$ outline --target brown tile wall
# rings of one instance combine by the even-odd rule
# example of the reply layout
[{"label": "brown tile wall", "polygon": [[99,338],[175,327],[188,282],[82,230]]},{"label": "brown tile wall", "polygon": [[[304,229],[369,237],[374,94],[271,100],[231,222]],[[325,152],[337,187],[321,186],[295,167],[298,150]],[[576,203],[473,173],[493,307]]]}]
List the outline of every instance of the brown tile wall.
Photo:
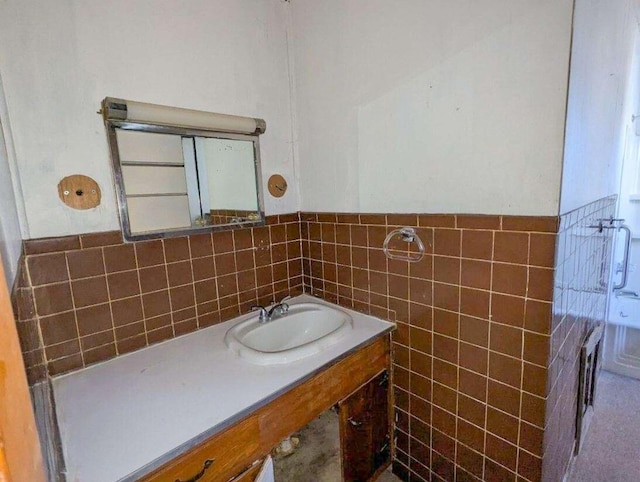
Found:
[{"label": "brown tile wall", "polygon": [[[267,227],[125,245],[117,232],[28,241],[14,301],[30,381],[71,370],[232,318],[251,305],[306,291],[341,305],[398,322],[393,344],[397,450],[394,470],[406,480],[560,481],[566,469],[574,441],[579,346],[596,319],[603,320],[607,287],[611,231],[596,235],[588,225],[613,213],[616,198],[608,198],[563,216],[558,234],[558,218],[501,216],[307,213],[269,217]],[[427,255],[418,263],[388,260],[381,249],[386,233],[399,226],[414,226],[427,247]],[[396,239],[390,244],[394,252],[409,254],[410,246]]]},{"label": "brown tile wall", "polygon": [[557,247],[552,326],[548,387],[549,394],[546,409],[546,427],[544,441],[545,454],[543,466],[543,480],[553,482],[562,480],[572,457],[576,432],[576,418],[580,348],[596,322],[605,322],[607,297],[609,290],[609,272],[614,231],[609,229],[600,231],[589,226],[598,225],[599,220],[615,216],[616,196],[611,196],[587,205],[561,216]]},{"label": "brown tile wall", "polygon": [[210,233],[186,237],[124,244],[119,231],[26,241],[19,278],[13,299],[24,356],[30,381],[76,369],[226,320],[248,311],[251,305],[268,303],[275,299],[302,293],[302,265],[299,214],[269,216],[265,227]]},{"label": "brown tile wall", "polygon": [[[301,213],[305,290],[335,303],[397,322],[393,346],[397,449],[394,470],[406,480],[438,480],[537,481],[541,479],[553,284],[557,218],[495,216]],[[414,226],[427,248],[427,255],[418,264],[386,259],[381,247],[388,232],[399,226]],[[396,240],[390,246],[398,251],[407,250],[407,244]]]}]

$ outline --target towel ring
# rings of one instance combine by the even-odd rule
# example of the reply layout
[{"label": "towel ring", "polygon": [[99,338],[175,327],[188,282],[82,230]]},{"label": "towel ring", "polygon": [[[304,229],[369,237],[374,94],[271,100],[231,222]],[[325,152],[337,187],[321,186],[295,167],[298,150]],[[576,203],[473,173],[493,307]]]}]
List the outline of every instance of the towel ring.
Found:
[{"label": "towel ring", "polygon": [[[402,228],[396,229],[390,232],[386,237],[383,244],[383,250],[386,257],[390,259],[407,261],[413,263],[421,261],[425,254],[425,247],[422,241],[416,232],[414,228],[408,227],[404,227]],[[402,240],[408,243],[415,242],[418,247],[418,252],[417,256],[412,256],[410,255],[406,256],[398,255],[391,253],[388,246],[391,239],[398,234]]]}]

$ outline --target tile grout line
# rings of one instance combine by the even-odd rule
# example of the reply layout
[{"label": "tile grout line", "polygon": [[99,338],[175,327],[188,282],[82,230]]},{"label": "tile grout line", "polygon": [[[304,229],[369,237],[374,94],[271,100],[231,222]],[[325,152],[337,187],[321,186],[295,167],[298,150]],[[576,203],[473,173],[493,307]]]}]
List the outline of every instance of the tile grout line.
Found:
[{"label": "tile grout line", "polygon": [[[147,317],[144,304],[143,302],[141,277],[140,274],[141,270],[138,259],[138,251],[135,244],[133,250],[134,255],[136,276],[138,283],[139,294],[137,295],[139,298],[142,312],[143,320],[143,326],[145,338],[145,346],[149,346],[148,330],[147,325]],[[109,285],[107,282],[107,286]]]},{"label": "tile grout line", "polygon": [[[40,320],[41,318],[38,312],[37,302],[35,294],[35,290],[31,279],[30,268],[27,261],[29,259],[25,255],[22,260],[21,272],[19,272],[19,276],[25,276],[25,284],[28,285],[32,299],[34,313],[33,314],[36,325],[37,333],[39,338],[42,361],[45,372],[45,376],[49,377],[48,363],[46,353],[46,349]],[[71,290],[71,285],[69,281],[69,290]],[[64,254],[66,259],[66,251]]]},{"label": "tile grout line", "polygon": [[[521,341],[521,371],[519,395],[518,418],[517,446],[516,457],[516,473],[520,473],[520,453],[521,441],[522,419],[522,393],[524,389],[525,352],[525,333],[523,330]],[[529,269],[527,269],[527,287],[525,299],[525,315],[529,291],[530,273]],[[528,237],[527,259],[529,263],[531,259],[531,234]],[[546,372],[544,374],[548,376]],[[545,387],[546,385],[546,379],[545,381]],[[524,319],[523,324],[524,326]]]},{"label": "tile grout line", "polygon": [[[458,466],[458,442],[459,438],[458,433],[459,409],[460,399],[460,358],[461,344],[462,342],[460,338],[461,328],[461,318],[460,313],[462,309],[460,305],[457,315],[457,346],[456,369],[456,411],[455,416],[456,424],[455,431],[454,462],[455,466]],[[460,262],[458,270],[459,294],[458,292],[459,304],[461,305],[462,266],[462,262]],[[460,236],[458,249],[461,257],[462,254],[463,236],[463,231],[461,231]],[[454,482],[457,480],[457,469],[454,473]],[[458,223],[458,216],[456,216],[456,227]]]},{"label": "tile grout line", "polygon": [[[236,299],[236,303],[238,307],[238,314],[242,314],[240,312],[241,301],[240,294],[241,292],[239,284],[238,272],[238,267],[236,254],[237,254],[236,246],[235,233],[230,231],[230,235],[232,248],[234,268],[234,276],[236,287],[236,291],[235,295]],[[212,250],[214,249],[213,245],[213,241],[214,233],[210,233],[212,246]],[[195,299],[195,283],[194,285],[194,302],[198,303]],[[254,259],[254,267],[255,265],[255,257]],[[219,297],[219,293],[217,293],[218,299]],[[197,315],[197,307],[196,309],[196,317]],[[215,254],[214,257],[215,260]],[[199,321],[198,324],[199,327]]]},{"label": "tile grout line", "polygon": [[160,240],[162,245],[163,259],[163,263],[165,278],[167,289],[166,288],[169,306],[169,314],[171,322],[172,334],[172,338],[176,338],[176,332],[174,318],[174,314],[173,305],[171,297],[171,288],[169,280],[168,269],[167,252],[166,239]]},{"label": "tile grout line", "polygon": [[[483,432],[484,441],[483,446],[483,468],[482,472],[483,476],[483,481],[486,477],[487,465],[487,444],[488,424],[489,390],[489,377],[490,357],[490,353],[489,349],[487,351],[487,374],[485,382],[485,401],[486,403],[485,408]],[[494,265],[493,260],[495,256],[495,232],[492,233],[491,248],[491,257],[492,261],[490,271],[490,276],[491,280],[490,285],[493,291],[494,279]],[[492,296],[489,296],[489,320],[487,342],[488,348],[491,347],[491,337],[493,318]]]},{"label": "tile grout line", "polygon": [[[201,330],[200,329],[197,298],[196,295],[196,285],[194,272],[193,267],[193,260],[194,260],[191,243],[192,239],[192,236],[186,236],[189,255],[188,263],[191,281],[192,290],[194,307],[195,325],[195,331]],[[213,244],[212,233],[209,233],[210,242],[213,250]],[[188,318],[187,320],[183,320],[184,323],[189,322]],[[147,336],[147,346],[148,344],[148,334]],[[146,328],[145,333],[146,335]],[[233,234],[232,237],[233,240]]]}]

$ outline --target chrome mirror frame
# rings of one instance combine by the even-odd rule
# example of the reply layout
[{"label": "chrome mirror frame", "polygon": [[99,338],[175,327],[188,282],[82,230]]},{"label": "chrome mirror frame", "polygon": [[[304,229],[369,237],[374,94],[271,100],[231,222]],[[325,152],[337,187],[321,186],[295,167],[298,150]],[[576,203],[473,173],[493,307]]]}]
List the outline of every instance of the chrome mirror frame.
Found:
[{"label": "chrome mirror frame", "polygon": [[[129,242],[177,237],[219,231],[264,226],[266,222],[265,216],[260,153],[258,135],[232,133],[143,123],[114,120],[106,120],[105,123],[112,165],[121,228],[125,241]],[[258,200],[258,209],[259,219],[232,223],[203,226],[199,227],[181,228],[140,233],[131,233],[126,194],[124,187],[124,181],[120,159],[116,134],[116,129],[128,130],[142,132],[186,136],[249,141],[253,142],[256,189]]]}]

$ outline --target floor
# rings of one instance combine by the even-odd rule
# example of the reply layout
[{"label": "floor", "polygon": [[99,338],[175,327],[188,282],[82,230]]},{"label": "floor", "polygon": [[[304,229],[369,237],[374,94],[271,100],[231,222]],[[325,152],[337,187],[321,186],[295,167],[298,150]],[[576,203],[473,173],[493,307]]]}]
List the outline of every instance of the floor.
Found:
[{"label": "floor", "polygon": [[380,477],[377,480],[377,482],[401,482],[401,479],[400,479],[395,475],[391,472],[391,468],[389,468],[389,469],[382,473]]},{"label": "floor", "polygon": [[640,380],[625,377],[603,371],[598,382],[594,417],[582,450],[577,458],[569,482],[640,482]]},{"label": "floor", "polygon": [[[299,444],[292,454],[284,456],[274,452],[275,482],[336,482],[342,479],[341,475],[339,421],[337,413],[332,410],[328,410],[291,437],[299,440]],[[378,482],[401,482],[398,478],[388,470],[379,477]]]}]

